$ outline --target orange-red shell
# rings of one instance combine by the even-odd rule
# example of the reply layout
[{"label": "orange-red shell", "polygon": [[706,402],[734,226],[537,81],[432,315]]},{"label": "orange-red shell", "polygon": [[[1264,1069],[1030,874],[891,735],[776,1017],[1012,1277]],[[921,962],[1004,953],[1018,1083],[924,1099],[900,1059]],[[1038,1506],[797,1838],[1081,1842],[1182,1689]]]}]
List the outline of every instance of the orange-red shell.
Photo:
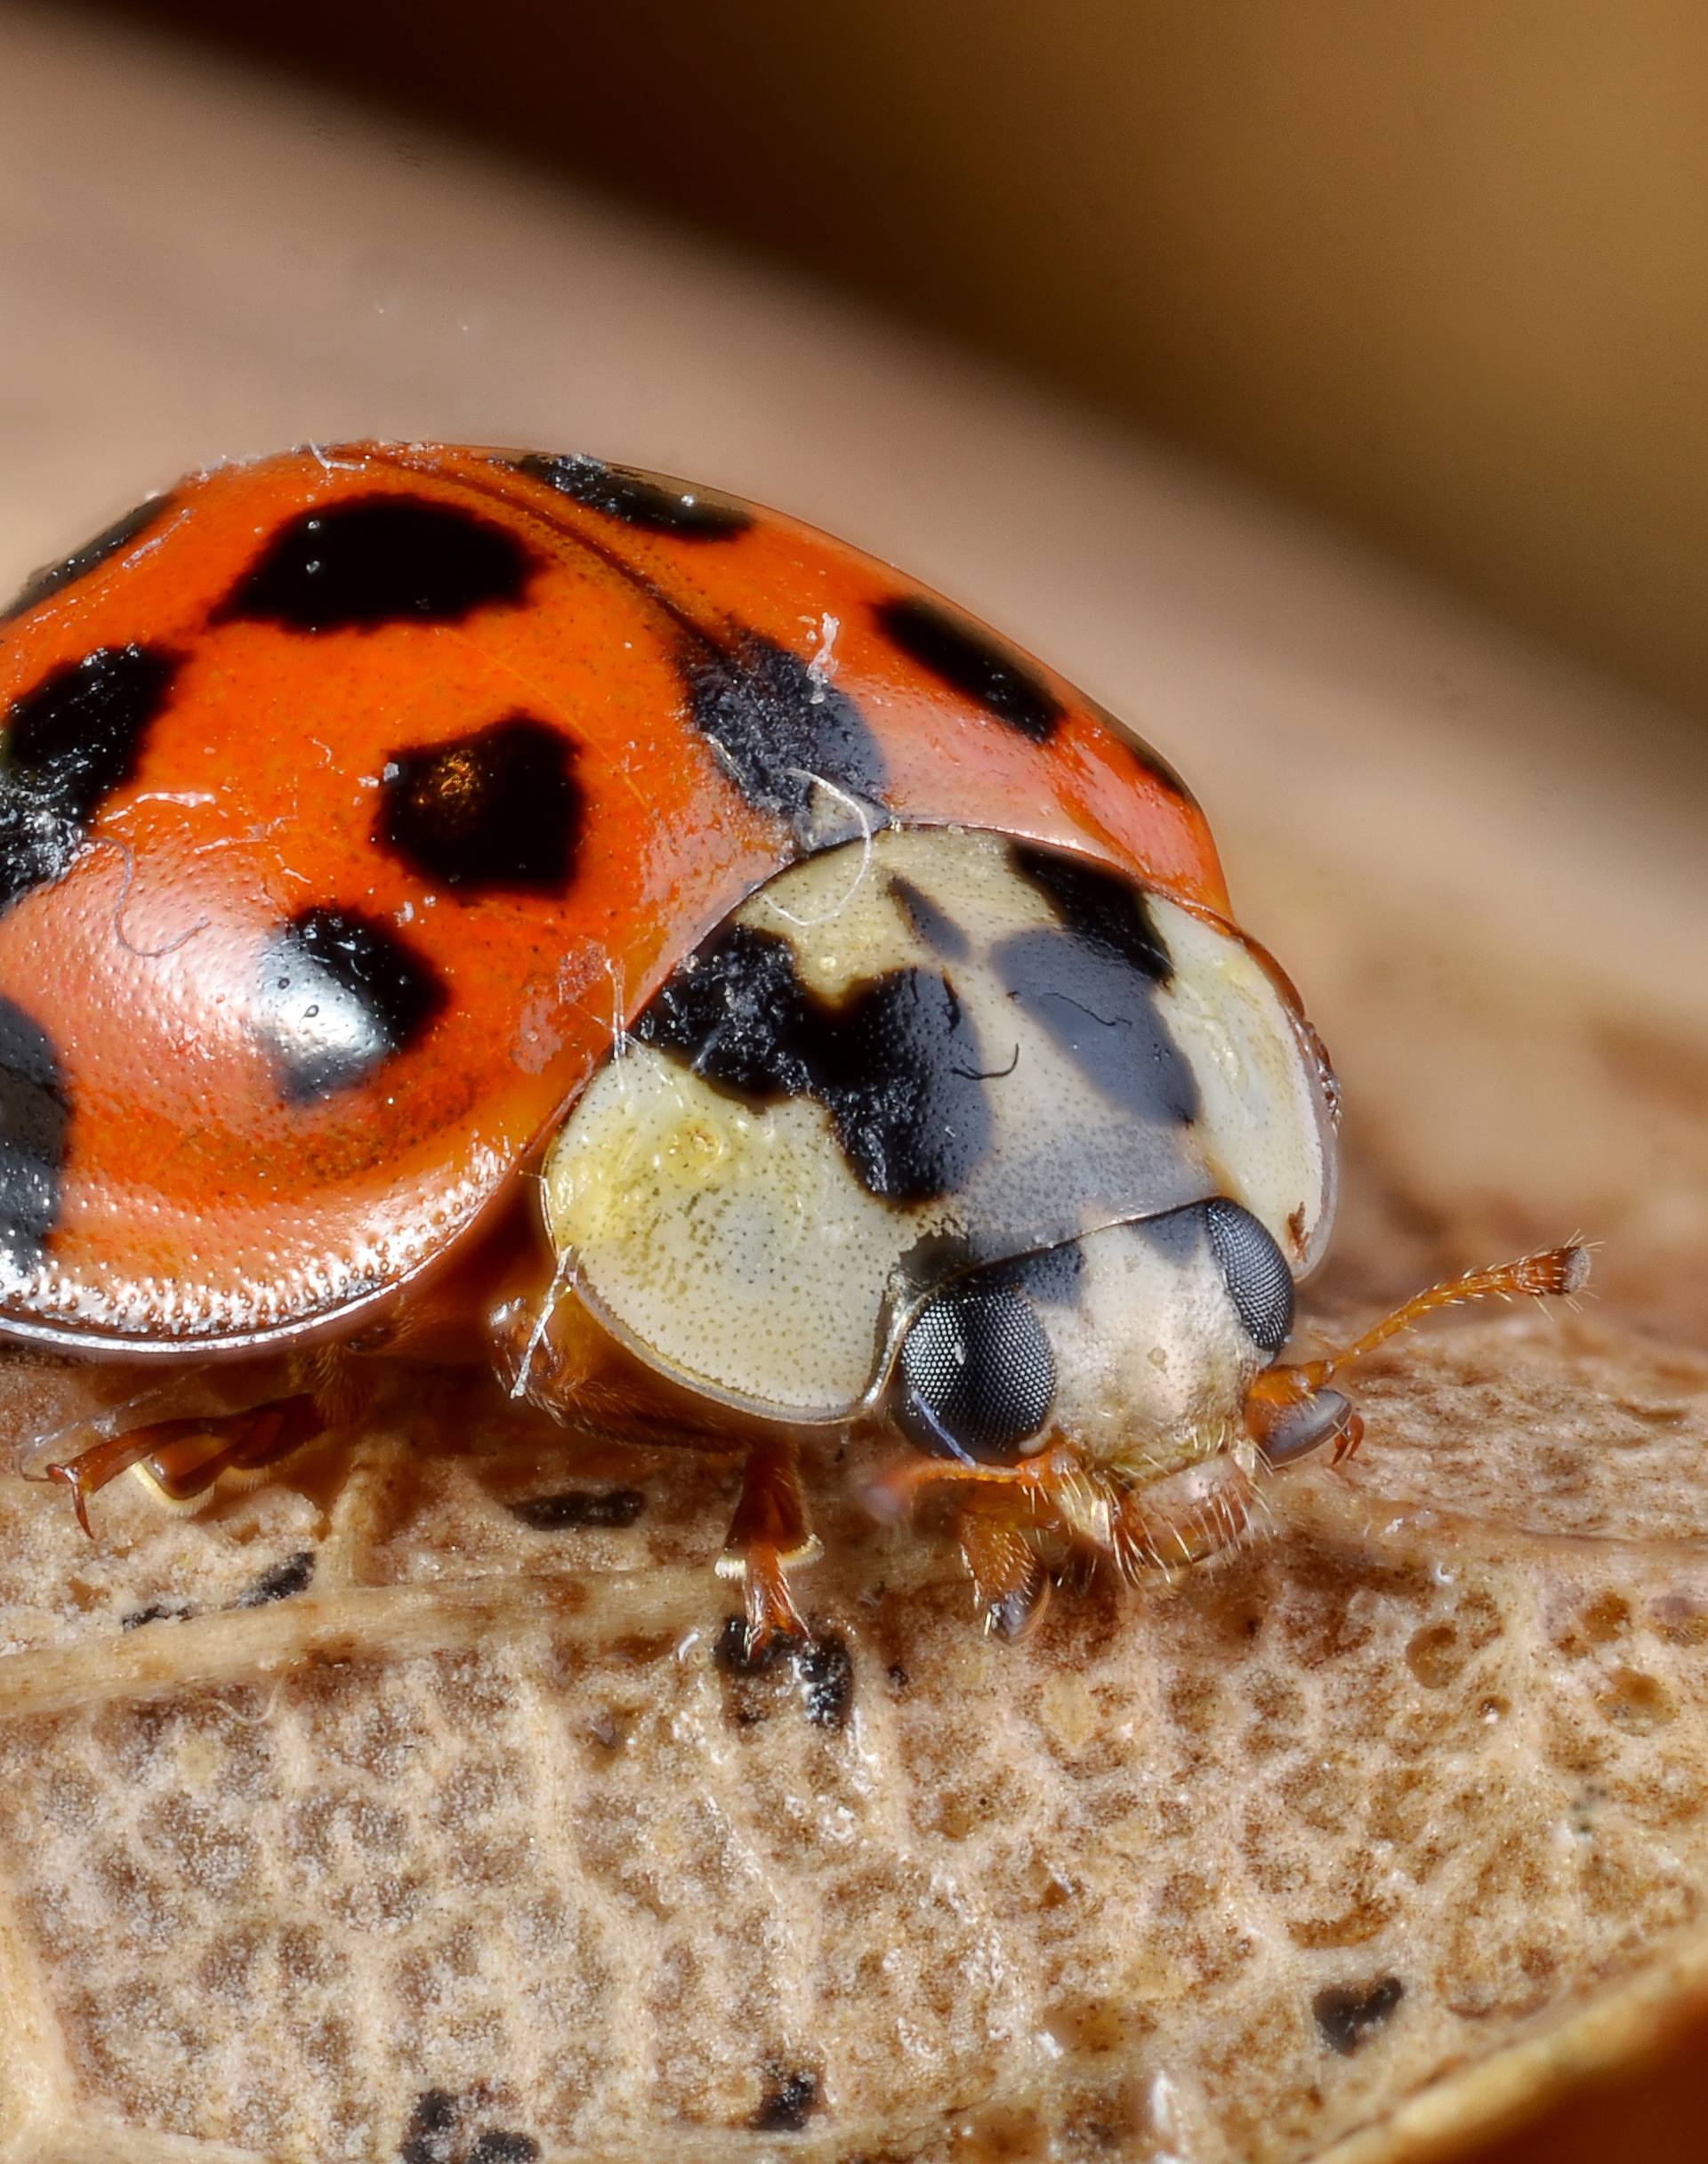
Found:
[{"label": "orange-red shell", "polygon": [[[511,1191],[566,1105],[673,965],[752,889],[818,841],[862,820],[985,827],[1090,852],[1185,901],[1227,909],[1206,822],[1164,766],[1093,704],[884,565],[786,518],[611,467],[463,448],[366,445],[283,456],[193,479],[53,575],[0,631],[0,1331],[101,1349],[229,1349],[314,1328],[345,1330],[446,1255]],[[571,820],[560,876],[464,881],[442,876],[385,840],[386,808],[425,763],[444,787],[467,739],[522,723],[559,737]],[[313,923],[334,944],[350,925],[419,975],[387,1055],[336,1071],[328,1087],[290,1086],[275,1029],[280,928]],[[370,563],[365,614],[302,603],[329,573],[311,554],[315,533],[380,547],[391,530],[486,536],[472,550],[471,606]],[[119,742],[96,694],[129,671]]]}]

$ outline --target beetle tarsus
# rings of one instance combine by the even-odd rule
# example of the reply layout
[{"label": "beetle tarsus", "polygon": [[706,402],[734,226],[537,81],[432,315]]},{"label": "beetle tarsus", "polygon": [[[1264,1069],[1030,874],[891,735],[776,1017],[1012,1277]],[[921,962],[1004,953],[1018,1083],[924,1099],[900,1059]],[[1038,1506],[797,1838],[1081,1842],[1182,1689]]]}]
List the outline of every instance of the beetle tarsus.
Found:
[{"label": "beetle tarsus", "polygon": [[749,1659],[762,1652],[777,1635],[808,1635],[789,1585],[788,1570],[814,1559],[820,1548],[810,1528],[800,1483],[797,1450],[792,1441],[766,1437],[750,1450],[744,1471],[743,1484],[718,1568],[719,1575],[741,1582],[745,1621],[745,1651]]}]

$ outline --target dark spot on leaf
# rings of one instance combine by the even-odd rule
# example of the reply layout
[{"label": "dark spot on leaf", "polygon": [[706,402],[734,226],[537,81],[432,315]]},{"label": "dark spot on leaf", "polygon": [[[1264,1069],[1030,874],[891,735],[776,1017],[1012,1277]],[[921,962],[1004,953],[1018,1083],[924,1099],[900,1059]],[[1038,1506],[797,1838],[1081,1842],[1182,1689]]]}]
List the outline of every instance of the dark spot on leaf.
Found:
[{"label": "dark spot on leaf", "polygon": [[772,2068],[766,2074],[769,2085],[765,2097],[749,2122],[753,2130],[763,2132],[798,2132],[803,2128],[818,2102],[819,2080],[815,2071],[799,2069],[789,2071]]},{"label": "dark spot on leaf", "polygon": [[623,1530],[632,1526],[645,1511],[646,1498],[641,1490],[616,1488],[601,1490],[574,1490],[516,1501],[508,1506],[515,1517],[532,1530],[548,1532],[572,1530]]},{"label": "dark spot on leaf", "polygon": [[460,2095],[438,2087],[419,2094],[399,2149],[401,2164],[534,2164],[542,2153],[539,2142],[526,2133],[471,2123],[482,2116],[488,2094],[478,2088]]},{"label": "dark spot on leaf", "polygon": [[467,2152],[467,2164],[532,2164],[541,2154],[540,2144],[533,2137],[521,2132],[488,2128],[479,2133]]},{"label": "dark spot on leaf", "polygon": [[240,1595],[235,1605],[241,1609],[254,1608],[288,1598],[305,1591],[313,1578],[317,1560],[313,1551],[304,1550],[295,1553],[262,1575]]},{"label": "dark spot on leaf", "polygon": [[1312,2013],[1325,2045],[1340,2055],[1352,2055],[1364,2045],[1371,2032],[1388,2020],[1403,1998],[1405,1986],[1397,1976],[1390,1974],[1361,1984],[1325,1987],[1312,1999]]},{"label": "dark spot on leaf", "polygon": [[851,1658],[844,1641],[834,1636],[814,1640],[800,1647],[795,1655],[796,1668],[802,1689],[807,1717],[814,1726],[838,1730],[846,1724],[854,1695],[854,1670]]},{"label": "dark spot on leaf", "polygon": [[753,1652],[748,1651],[745,1618],[737,1613],[727,1617],[713,1648],[713,1663],[728,1675],[746,1678],[768,1674],[793,1651],[797,1642],[786,1634],[775,1634],[761,1649]]},{"label": "dark spot on leaf", "polygon": [[454,2164],[453,2145],[458,2121],[457,2098],[450,2092],[435,2088],[422,2093],[417,2099],[399,2151],[403,2164]]}]

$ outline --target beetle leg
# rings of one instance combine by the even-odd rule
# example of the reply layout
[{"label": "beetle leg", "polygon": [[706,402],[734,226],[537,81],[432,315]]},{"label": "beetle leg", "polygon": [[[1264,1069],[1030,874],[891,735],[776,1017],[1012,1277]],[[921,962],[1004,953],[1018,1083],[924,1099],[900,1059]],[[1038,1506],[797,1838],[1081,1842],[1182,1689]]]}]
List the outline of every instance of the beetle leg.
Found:
[{"label": "beetle leg", "polygon": [[1062,1484],[1080,1473],[1078,1459],[1068,1451],[1051,1451],[1011,1465],[991,1465],[918,1456],[901,1460],[879,1475],[866,1492],[866,1499],[875,1516],[896,1523],[905,1518],[926,1487],[949,1484],[971,1493],[983,1487],[1001,1488],[1033,1511],[1052,1498]]},{"label": "beetle leg", "polygon": [[775,1635],[807,1635],[787,1581],[788,1568],[813,1561],[821,1548],[809,1524],[800,1483],[797,1451],[793,1441],[768,1437],[752,1447],[745,1466],[742,1488],[717,1570],[720,1576],[741,1582],[749,1659],[760,1653]]},{"label": "beetle leg", "polygon": [[41,1473],[69,1488],[78,1524],[86,1537],[94,1538],[88,1514],[88,1498],[145,1457],[159,1438],[195,1424],[181,1422],[167,1422],[106,1438],[67,1460],[47,1463]]},{"label": "beetle leg", "polygon": [[163,1501],[179,1506],[205,1494],[225,1473],[254,1473],[293,1453],[324,1430],[328,1422],[318,1395],[304,1393],[245,1411],[216,1418],[179,1418],[141,1426],[102,1441],[70,1458],[44,1466],[46,1475],[70,1488],[78,1523],[92,1537],[87,1498],[127,1469],[135,1468]]},{"label": "beetle leg", "polygon": [[1003,1491],[986,1486],[968,1490],[956,1518],[956,1532],[962,1554],[971,1579],[987,1634],[1012,1643],[1030,1632],[1043,1615],[1052,1590],[1052,1579],[1033,1537],[1033,1512]]},{"label": "beetle leg", "polygon": [[1120,1573],[1131,1582],[1146,1572],[1175,1571],[1203,1560],[1239,1540],[1248,1530],[1259,1508],[1249,1445],[1215,1456],[1146,1485],[1118,1490],[1113,1494],[1110,1549]]}]

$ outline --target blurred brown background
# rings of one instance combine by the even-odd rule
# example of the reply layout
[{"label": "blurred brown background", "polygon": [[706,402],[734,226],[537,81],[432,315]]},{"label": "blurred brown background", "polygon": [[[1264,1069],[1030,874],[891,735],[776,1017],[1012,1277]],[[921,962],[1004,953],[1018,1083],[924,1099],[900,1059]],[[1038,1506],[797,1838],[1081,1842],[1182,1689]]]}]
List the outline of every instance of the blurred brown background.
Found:
[{"label": "blurred brown background", "polygon": [[491,1],[487,6],[160,0],[136,12],[249,44],[409,111],[431,112],[592,181],[783,254],[823,280],[852,285],[1194,447],[1325,513],[1519,621],[1708,715],[1708,615],[1699,593],[1708,472],[1708,12],[1692,0],[1441,0],[1401,8],[1343,0],[867,0],[836,8],[786,0]]}]

